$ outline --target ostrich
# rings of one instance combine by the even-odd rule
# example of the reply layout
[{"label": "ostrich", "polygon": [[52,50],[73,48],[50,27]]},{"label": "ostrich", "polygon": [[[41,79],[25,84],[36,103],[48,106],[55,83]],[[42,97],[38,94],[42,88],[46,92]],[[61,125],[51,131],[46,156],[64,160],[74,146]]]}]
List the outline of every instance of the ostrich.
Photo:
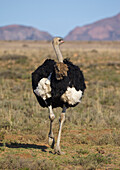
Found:
[{"label": "ostrich", "polygon": [[[55,37],[52,42],[53,47],[55,51],[58,61],[58,62],[55,61],[50,59],[46,59],[44,63],[35,70],[32,74],[32,83],[33,91],[39,103],[42,107],[47,107],[49,111],[50,127],[49,136],[48,134],[49,139],[48,142],[52,149],[53,147],[56,154],[63,154],[63,152],[61,152],[60,145],[62,126],[65,120],[65,116],[66,110],[69,107],[73,107],[80,103],[86,87],[84,80],[84,77],[82,72],[78,66],[72,64],[68,59],[64,59],[60,50],[60,46],[63,42],[64,43],[63,39],[59,37]],[[53,127],[52,127],[55,116],[52,109],[57,107],[61,107],[62,108],[62,112],[59,119],[59,129],[57,141],[56,145],[54,148],[55,142],[55,141],[53,133]]]}]

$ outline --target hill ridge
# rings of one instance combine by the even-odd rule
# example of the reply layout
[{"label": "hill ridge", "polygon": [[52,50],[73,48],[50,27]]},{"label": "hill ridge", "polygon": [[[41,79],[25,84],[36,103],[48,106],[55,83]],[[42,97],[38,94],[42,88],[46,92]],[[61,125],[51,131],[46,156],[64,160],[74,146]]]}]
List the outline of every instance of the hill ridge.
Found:
[{"label": "hill ridge", "polygon": [[90,24],[85,25],[80,27],[81,26],[77,26],[72,30],[71,30],[65,38],[65,39],[69,41],[70,40],[88,40],[86,41],[91,40],[120,40],[120,13],[117,14],[117,15],[110,17],[99,20],[94,22]]},{"label": "hill ridge", "polygon": [[52,34],[51,36],[48,32],[44,31],[41,31],[38,29],[31,26],[20,25],[16,24],[11,24],[13,25],[8,25],[0,27],[0,40],[51,40],[52,38]]}]

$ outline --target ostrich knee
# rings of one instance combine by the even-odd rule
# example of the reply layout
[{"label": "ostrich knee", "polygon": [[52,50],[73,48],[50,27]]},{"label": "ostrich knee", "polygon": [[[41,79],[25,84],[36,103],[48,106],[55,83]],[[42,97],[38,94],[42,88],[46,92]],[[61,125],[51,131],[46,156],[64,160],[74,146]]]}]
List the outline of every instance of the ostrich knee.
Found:
[{"label": "ostrich knee", "polygon": [[63,124],[65,120],[65,113],[62,112],[59,119],[59,122]]}]

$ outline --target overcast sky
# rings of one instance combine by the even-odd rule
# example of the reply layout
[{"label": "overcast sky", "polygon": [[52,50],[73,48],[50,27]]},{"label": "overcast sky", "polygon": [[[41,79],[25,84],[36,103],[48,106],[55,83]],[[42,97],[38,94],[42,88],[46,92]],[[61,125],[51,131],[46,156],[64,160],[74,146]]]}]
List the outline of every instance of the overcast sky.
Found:
[{"label": "overcast sky", "polygon": [[96,21],[104,18],[113,16],[119,13],[120,13],[120,0],[0,0],[0,26],[3,26],[13,24],[17,24],[31,26],[50,33],[51,35],[56,36],[58,35],[63,37],[67,35],[69,31],[70,31],[77,26],[82,26]]}]

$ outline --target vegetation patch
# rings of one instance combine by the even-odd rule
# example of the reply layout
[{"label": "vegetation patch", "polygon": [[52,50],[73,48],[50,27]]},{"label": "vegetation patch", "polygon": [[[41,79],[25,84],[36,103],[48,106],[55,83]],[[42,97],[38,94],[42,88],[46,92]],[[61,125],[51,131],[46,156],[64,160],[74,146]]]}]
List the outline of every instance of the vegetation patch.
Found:
[{"label": "vegetation patch", "polygon": [[4,158],[0,159],[0,169],[13,170],[13,169],[16,170],[42,170],[40,169],[48,170],[55,169],[55,164],[50,161],[51,160],[45,159],[41,159],[35,160],[28,158],[25,159],[20,157],[14,157],[14,155],[10,155]]},{"label": "vegetation patch", "polygon": [[84,157],[79,155],[77,157],[73,157],[73,162],[72,160],[71,164],[76,165],[80,165],[85,169],[94,169],[99,168],[103,166],[103,164],[107,164],[111,163],[111,158],[108,156],[104,156],[101,154],[90,154]]},{"label": "vegetation patch", "polygon": [[23,55],[21,55],[15,54],[17,55],[13,54],[8,54],[0,56],[0,60],[3,61],[13,60],[20,64],[23,64],[27,61],[28,57]]}]

